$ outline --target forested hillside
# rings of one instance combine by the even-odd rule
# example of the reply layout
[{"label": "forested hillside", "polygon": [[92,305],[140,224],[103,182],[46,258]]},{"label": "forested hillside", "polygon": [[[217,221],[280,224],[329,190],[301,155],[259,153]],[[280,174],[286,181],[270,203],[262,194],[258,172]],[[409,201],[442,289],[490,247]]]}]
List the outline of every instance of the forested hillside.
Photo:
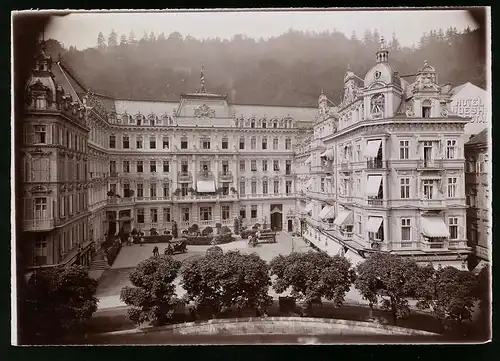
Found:
[{"label": "forested hillside", "polygon": [[[61,55],[83,81],[94,91],[120,98],[167,100],[178,100],[181,93],[194,91],[199,88],[200,68],[204,65],[207,91],[229,95],[230,102],[244,104],[315,106],[321,89],[336,103],[341,95],[344,75],[348,65],[361,78],[375,62],[375,53],[380,45],[380,35],[376,32],[367,31],[358,37],[354,32],[349,39],[341,32],[311,33],[290,31],[280,36],[264,40],[235,36],[232,40],[210,39],[199,40],[176,33],[168,35],[145,34],[138,40],[133,33],[124,35],[113,32],[105,37],[101,32],[96,39],[96,47],[78,51],[73,47],[66,49],[55,40],[49,40],[48,47],[55,59]],[[419,43],[412,47],[400,47],[396,34],[386,41],[390,48],[389,61],[402,75],[413,74],[424,65],[424,59],[438,71],[440,83],[452,82],[455,86],[468,81],[485,88],[486,61],[480,32],[467,30],[460,32],[451,28],[445,31],[439,30],[423,35]]]}]

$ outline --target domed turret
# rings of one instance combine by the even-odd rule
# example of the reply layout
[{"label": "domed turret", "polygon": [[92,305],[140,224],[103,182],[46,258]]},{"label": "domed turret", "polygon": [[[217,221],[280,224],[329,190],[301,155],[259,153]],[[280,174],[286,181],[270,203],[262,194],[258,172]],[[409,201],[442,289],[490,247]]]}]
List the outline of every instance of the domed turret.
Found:
[{"label": "domed turret", "polygon": [[401,82],[400,78],[397,74],[392,68],[388,62],[388,56],[389,52],[386,46],[383,37],[381,40],[381,45],[380,49],[376,53],[377,64],[368,71],[365,77],[364,82],[364,87],[369,88],[375,83],[380,83],[386,85],[395,85],[401,88]]}]

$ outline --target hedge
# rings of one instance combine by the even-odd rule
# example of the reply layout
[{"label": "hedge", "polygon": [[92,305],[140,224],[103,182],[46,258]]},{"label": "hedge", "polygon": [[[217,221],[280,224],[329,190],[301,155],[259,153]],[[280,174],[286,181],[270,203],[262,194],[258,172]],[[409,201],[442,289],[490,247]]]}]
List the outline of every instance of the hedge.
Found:
[{"label": "hedge", "polygon": [[115,242],[111,247],[106,250],[106,255],[109,267],[110,265],[111,267],[118,254],[121,248],[121,244],[119,242]]},{"label": "hedge", "polygon": [[170,233],[166,235],[146,236],[134,238],[134,243],[139,244],[141,239],[142,237],[143,239],[143,243],[166,243],[170,241],[173,237]]},{"label": "hedge", "polygon": [[[211,245],[212,241],[214,237],[210,236],[198,236],[184,235],[183,237],[186,241],[187,245]],[[223,244],[228,243],[234,241],[234,237],[230,233],[226,233],[228,234],[221,235],[217,237],[217,243],[219,244]]]}]

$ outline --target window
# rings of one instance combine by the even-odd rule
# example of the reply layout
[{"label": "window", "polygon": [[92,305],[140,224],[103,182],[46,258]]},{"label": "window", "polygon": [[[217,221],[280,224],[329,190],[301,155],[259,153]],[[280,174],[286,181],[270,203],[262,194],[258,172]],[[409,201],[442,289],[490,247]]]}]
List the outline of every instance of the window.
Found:
[{"label": "window", "polygon": [[156,198],[157,194],[157,188],[156,183],[151,183],[150,186],[150,197],[152,198]]},{"label": "window", "polygon": [[430,118],[431,116],[431,102],[428,100],[424,100],[422,103],[422,117],[425,118]]},{"label": "window", "polygon": [[286,175],[290,175],[291,173],[291,160],[286,160],[285,163],[285,168],[286,166],[285,173]]},{"label": "window", "polygon": [[257,217],[257,205],[251,205],[251,217],[252,219],[256,219]]},{"label": "window", "polygon": [[448,198],[454,198],[456,197],[457,185],[457,177],[449,177],[448,179],[448,183],[447,188]]},{"label": "window", "polygon": [[142,136],[137,136],[136,141],[136,148],[138,149],[142,149],[143,147],[143,140]]},{"label": "window", "polygon": [[210,149],[210,141],[209,139],[206,139],[202,140],[202,149],[206,149],[206,150]]},{"label": "window", "polygon": [[169,183],[163,183],[163,197],[169,197],[170,193]]},{"label": "window", "polygon": [[279,192],[279,181],[275,180],[273,183],[273,190],[274,194],[278,194]]},{"label": "window", "polygon": [[200,207],[200,220],[204,221],[208,221],[212,220],[212,208],[210,207]]},{"label": "window", "polygon": [[360,161],[361,159],[361,145],[359,144],[357,144],[356,149],[356,161]]},{"label": "window", "polygon": [[221,143],[222,149],[228,149],[228,138],[222,138],[222,145]]},{"label": "window", "polygon": [[163,221],[166,222],[171,222],[171,212],[170,208],[163,208]]},{"label": "window", "polygon": [[240,160],[240,172],[245,172],[245,162],[244,160]]},{"label": "window", "polygon": [[289,138],[285,139],[285,148],[286,150],[290,150],[291,148],[291,139],[287,139]]},{"label": "window", "polygon": [[400,159],[409,159],[409,141],[407,140],[406,140],[398,142],[400,143]]},{"label": "window", "polygon": [[35,133],[35,143],[40,144],[45,144],[46,142],[46,126],[44,125],[37,125],[34,127]]},{"label": "window", "polygon": [[267,160],[262,160],[262,171],[267,172],[268,169],[267,164]]},{"label": "window", "polygon": [[156,171],[156,162],[155,160],[151,160],[150,163],[150,171],[151,173],[155,173]]},{"label": "window", "polygon": [[266,195],[268,194],[268,181],[266,180],[264,180],[262,184],[263,194]]},{"label": "window", "polygon": [[46,109],[47,103],[46,98],[42,96],[39,96],[35,98],[35,108],[38,109]]},{"label": "window", "polygon": [[131,196],[130,191],[130,184],[128,183],[124,183],[123,186],[123,196],[125,197],[129,197]]},{"label": "window", "polygon": [[458,239],[458,218],[456,217],[449,217],[449,227],[450,239]]},{"label": "window", "polygon": [[181,186],[181,195],[185,197],[186,196],[188,195],[188,184],[186,183],[182,183]]},{"label": "window", "polygon": [[411,219],[409,218],[402,218],[401,221],[401,238],[402,242],[406,242],[411,241]]},{"label": "window", "polygon": [[168,160],[164,160],[163,163],[163,171],[164,173],[168,173],[170,171],[169,168],[169,162]]},{"label": "window", "polygon": [[189,208],[181,208],[182,220],[184,222],[189,222],[190,214]]},{"label": "window", "polygon": [[35,261],[37,265],[43,265],[47,264],[47,243],[44,238],[44,236],[40,236],[40,237],[35,243],[34,254],[35,252]]},{"label": "window", "polygon": [[400,193],[401,199],[409,199],[410,197],[410,178],[402,178],[400,181],[401,195]]},{"label": "window", "polygon": [[186,138],[182,138],[184,139],[181,139],[181,149],[188,149],[188,142]]},{"label": "window", "polygon": [[139,208],[138,210],[137,208],[137,222],[140,223],[144,223],[144,210],[143,208]]},{"label": "window", "polygon": [[356,224],[357,234],[362,234],[362,219],[361,215],[357,215],[356,218]]},{"label": "window", "polygon": [[245,142],[244,138],[240,138],[239,145],[239,149],[241,150],[245,149]]},{"label": "window", "polygon": [[143,161],[137,161],[137,173],[143,173]]},{"label": "window", "polygon": [[255,122],[253,119],[251,122],[251,128],[255,128]]},{"label": "window", "polygon": [[434,181],[432,180],[423,180],[424,199],[433,199],[433,191]]},{"label": "window", "polygon": [[321,189],[320,187],[321,191],[321,192],[325,192],[325,178],[322,177],[321,180],[321,185],[320,183]]},{"label": "window", "polygon": [[455,159],[456,140],[447,140],[446,157],[448,159]]},{"label": "window", "polygon": [[221,191],[222,189],[222,194],[224,195],[228,195],[229,193],[229,183],[227,182],[223,182],[222,184]]},{"label": "window", "polygon": [[224,206],[221,206],[221,210],[222,218],[223,220],[227,220],[230,219],[230,207],[226,205],[222,205]]},{"label": "window", "polygon": [[123,142],[122,142],[123,144],[123,149],[129,149],[129,137],[127,136],[123,136],[123,140],[122,138]]},{"label": "window", "polygon": [[254,195],[256,194],[257,183],[256,181],[252,181],[251,184],[251,194]]},{"label": "window", "polygon": [[169,149],[169,138],[165,136],[163,138],[163,149]]},{"label": "window", "polygon": [[130,172],[130,162],[128,161],[123,161],[123,172],[128,173]]},{"label": "window", "polygon": [[267,149],[267,138],[264,137],[262,140],[262,149],[265,150]]},{"label": "window", "polygon": [[246,217],[246,209],[244,208],[240,208],[240,217],[243,219],[247,218]]},{"label": "window", "polygon": [[186,174],[188,173],[188,162],[183,160],[182,162],[181,160],[181,173]]},{"label": "window", "polygon": [[279,140],[278,138],[274,138],[273,141],[273,150],[278,150],[279,146]]},{"label": "window", "polygon": [[150,215],[151,223],[157,223],[158,221],[158,210],[156,208],[152,208],[151,210],[150,208]]},{"label": "window", "polygon": [[257,171],[257,169],[256,160],[251,160],[251,171]]},{"label": "window", "polygon": [[149,145],[150,149],[156,149],[156,138],[157,137],[151,136],[149,140]]},{"label": "window", "polygon": [[253,137],[251,139],[251,149],[254,150],[256,149],[256,139],[257,138]]},{"label": "window", "polygon": [[109,169],[112,176],[115,176],[116,174],[116,161],[110,161],[109,164]]},{"label": "window", "polygon": [[263,121],[262,124],[262,128],[267,128],[267,124],[266,121]]},{"label": "window", "polygon": [[273,169],[274,171],[278,171],[280,170],[279,167],[279,160],[273,160]]},{"label": "window", "polygon": [[35,219],[45,219],[47,216],[47,198],[45,197],[38,197],[36,198],[35,199]]},{"label": "window", "polygon": [[278,128],[278,124],[277,121],[274,121],[273,124],[273,128]]},{"label": "window", "polygon": [[210,169],[210,161],[200,161],[200,171],[204,172],[206,175]]},{"label": "window", "polygon": [[286,194],[291,194],[292,192],[292,181],[286,181],[285,184],[285,190]]},{"label": "window", "polygon": [[144,196],[143,191],[143,185],[142,183],[138,183],[137,186],[137,196],[138,198],[142,198]]},{"label": "window", "polygon": [[116,136],[114,135],[110,135],[109,138],[109,148],[114,149],[116,148]]}]

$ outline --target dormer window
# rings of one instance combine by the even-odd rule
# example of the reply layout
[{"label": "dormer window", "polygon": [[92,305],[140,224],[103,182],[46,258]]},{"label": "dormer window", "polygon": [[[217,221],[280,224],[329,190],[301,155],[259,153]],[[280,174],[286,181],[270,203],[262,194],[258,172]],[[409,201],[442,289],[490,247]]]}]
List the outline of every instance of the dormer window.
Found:
[{"label": "dormer window", "polygon": [[42,95],[40,95],[35,98],[35,108],[38,109],[46,109],[47,105],[46,97]]},{"label": "dormer window", "polygon": [[428,100],[424,100],[422,104],[422,117],[425,118],[430,118],[431,116],[431,102]]}]

